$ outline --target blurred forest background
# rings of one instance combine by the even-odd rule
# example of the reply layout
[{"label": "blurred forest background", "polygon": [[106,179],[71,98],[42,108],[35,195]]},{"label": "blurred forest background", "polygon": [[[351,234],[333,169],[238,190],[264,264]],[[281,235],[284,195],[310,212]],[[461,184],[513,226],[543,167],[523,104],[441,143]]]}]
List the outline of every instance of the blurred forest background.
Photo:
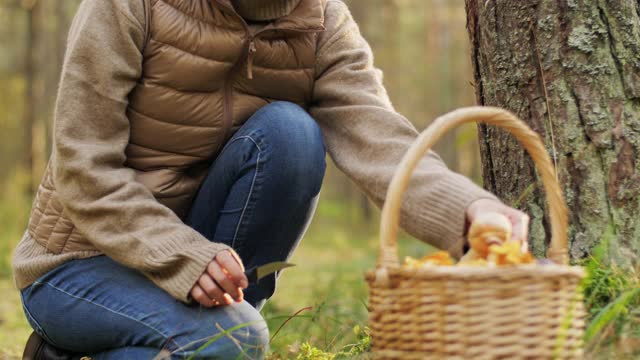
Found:
[{"label": "blurred forest background", "polygon": [[[30,331],[21,313],[18,293],[12,289],[10,263],[12,250],[24,231],[34,189],[39,183],[51,149],[51,132],[57,84],[63,58],[67,33],[79,0],[0,0],[0,175],[0,293],[5,294],[0,301],[0,357],[16,358]],[[359,326],[366,321],[366,289],[362,273],[373,266],[376,257],[378,212],[348,179],[331,167],[328,171],[319,208],[311,228],[293,260],[301,266],[284,273],[275,297],[264,310],[274,333],[283,322],[280,317],[301,310],[300,316],[288,322],[273,341],[274,353],[283,354],[298,349],[306,339],[325,349],[339,349],[359,336]],[[422,130],[437,116],[458,107],[472,105],[475,101],[463,2],[443,0],[346,0],[374,50],[376,63],[384,72],[386,86],[396,108]],[[451,168],[475,179],[481,179],[476,130],[471,126],[459,130],[440,143],[437,150]],[[427,249],[415,241],[403,241],[404,253],[423,254]]]}]

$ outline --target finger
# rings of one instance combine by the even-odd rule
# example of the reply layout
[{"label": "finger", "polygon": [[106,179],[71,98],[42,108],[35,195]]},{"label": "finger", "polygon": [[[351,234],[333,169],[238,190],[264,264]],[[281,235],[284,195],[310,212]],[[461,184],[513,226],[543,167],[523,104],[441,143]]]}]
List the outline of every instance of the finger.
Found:
[{"label": "finger", "polygon": [[513,225],[512,239],[518,241],[527,242],[528,235],[529,217],[527,214],[518,211],[513,214]]},{"label": "finger", "polygon": [[243,267],[232,253],[228,251],[223,251],[217,255],[215,259],[220,265],[229,274],[232,281],[234,282],[236,287],[240,287],[246,289],[248,286],[248,279],[244,273],[244,269]]},{"label": "finger", "polygon": [[199,285],[195,285],[193,289],[191,291],[191,295],[194,300],[200,304],[206,307],[211,307],[215,306],[215,304],[213,300],[208,297],[204,291]]},{"label": "finger", "polygon": [[237,253],[232,249],[231,250],[227,250],[232,256],[240,266],[243,273],[246,270],[241,259]]},{"label": "finger", "polygon": [[219,303],[227,303],[227,302],[224,296],[224,293],[215,282],[208,274],[202,274],[198,281],[198,284],[200,287],[206,294],[209,298],[218,302]]},{"label": "finger", "polygon": [[522,220],[522,246],[521,250],[523,253],[528,251],[528,234],[529,230],[530,218],[527,214],[524,214]]},{"label": "finger", "polygon": [[[230,295],[233,299],[239,302],[243,300],[243,295],[242,291],[229,277],[222,269],[216,261],[212,261],[207,268],[208,274],[215,280],[219,287],[221,287],[223,291]],[[230,299],[225,298],[226,302]]]}]

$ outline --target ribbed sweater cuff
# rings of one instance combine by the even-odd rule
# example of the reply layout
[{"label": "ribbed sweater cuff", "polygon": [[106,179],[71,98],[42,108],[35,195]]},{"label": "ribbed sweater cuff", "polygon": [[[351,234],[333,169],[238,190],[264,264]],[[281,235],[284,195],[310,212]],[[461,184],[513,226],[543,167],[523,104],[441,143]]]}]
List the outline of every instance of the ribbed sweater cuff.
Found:
[{"label": "ribbed sweater cuff", "polygon": [[190,291],[196,283],[201,275],[205,272],[207,266],[215,257],[220,251],[227,250],[233,252],[232,248],[224,244],[212,242],[203,237],[194,230],[183,235],[173,241],[168,241],[161,246],[157,248],[157,251],[166,255],[167,265],[162,268],[165,270],[147,275],[159,286],[175,298],[183,302],[187,303],[191,302]]},{"label": "ribbed sweater cuff", "polygon": [[438,199],[427,199],[433,206],[425,213],[418,217],[424,221],[423,226],[429,229],[429,233],[434,237],[436,245],[443,249],[449,251],[451,255],[458,258],[462,256],[465,243],[466,210],[470,204],[480,199],[491,199],[498,200],[496,196],[476,185],[467,178],[455,173],[451,173],[451,175],[439,181],[435,186],[439,190],[432,192]]}]

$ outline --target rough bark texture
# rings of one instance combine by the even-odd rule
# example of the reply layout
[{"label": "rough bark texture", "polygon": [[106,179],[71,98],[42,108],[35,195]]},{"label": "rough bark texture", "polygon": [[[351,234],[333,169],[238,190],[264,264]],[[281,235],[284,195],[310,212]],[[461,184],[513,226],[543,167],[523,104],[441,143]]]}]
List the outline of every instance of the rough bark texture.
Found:
[{"label": "rough bark texture", "polygon": [[[593,246],[607,238],[611,255],[620,263],[636,263],[640,248],[640,141],[640,0],[465,0],[474,67],[477,99],[479,104],[500,106],[515,112],[543,137],[555,162],[571,213],[570,250],[573,260],[585,257]],[[509,135],[497,129],[480,126],[480,137],[485,186],[510,203],[517,205],[532,215],[532,245],[537,255],[543,254],[549,232],[542,192],[531,162],[518,145]]]}]

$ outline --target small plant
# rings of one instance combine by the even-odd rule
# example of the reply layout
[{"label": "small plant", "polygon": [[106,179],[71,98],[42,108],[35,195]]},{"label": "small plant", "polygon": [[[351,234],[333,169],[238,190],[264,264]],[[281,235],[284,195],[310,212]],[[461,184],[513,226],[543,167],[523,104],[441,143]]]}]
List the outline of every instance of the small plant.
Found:
[{"label": "small plant", "polygon": [[312,345],[308,342],[304,342],[300,347],[297,355],[295,360],[335,360],[335,354],[328,353],[321,350]]},{"label": "small plant", "polygon": [[637,269],[630,267],[623,268],[608,262],[607,243],[606,239],[592,251],[592,255],[584,264],[589,276],[585,283],[585,295],[587,310],[587,328],[585,334],[585,341],[588,355],[592,358],[638,358],[640,354],[640,277]]},{"label": "small plant", "polygon": [[356,337],[356,341],[354,344],[350,344],[344,347],[342,351],[338,353],[337,358],[351,358],[368,353],[371,348],[371,337],[370,332],[368,327],[362,327],[359,325],[354,326],[354,333]]},{"label": "small plant", "polygon": [[[356,342],[343,347],[336,352],[325,351],[307,341],[299,345],[294,345],[289,348],[289,352],[290,358],[294,358],[297,360],[329,360],[350,359],[357,358],[369,352],[371,345],[371,337],[368,328],[357,325],[352,329],[356,338]],[[271,357],[272,360],[281,359],[277,357]]]}]

